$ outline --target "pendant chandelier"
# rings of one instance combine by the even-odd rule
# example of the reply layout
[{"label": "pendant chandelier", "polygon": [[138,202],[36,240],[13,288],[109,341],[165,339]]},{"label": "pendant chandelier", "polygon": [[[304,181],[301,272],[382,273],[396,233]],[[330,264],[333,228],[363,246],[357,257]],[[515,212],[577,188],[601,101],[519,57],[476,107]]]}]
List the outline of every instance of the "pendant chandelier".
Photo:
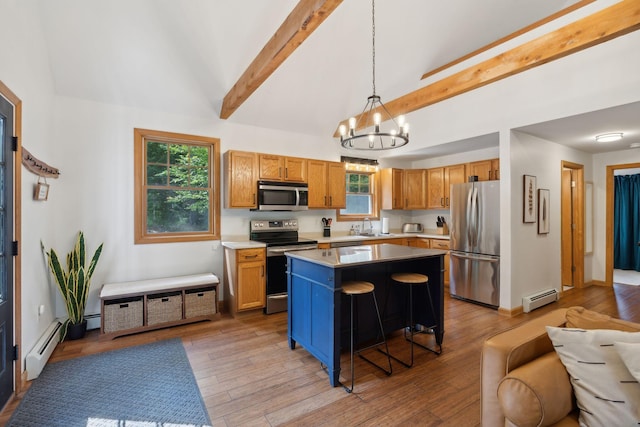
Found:
[{"label": "pendant chandelier", "polygon": [[[367,98],[367,104],[358,119],[350,117],[348,129],[344,124],[339,125],[340,140],[343,148],[358,150],[387,150],[401,147],[409,143],[409,125],[405,121],[403,115],[398,116],[397,120],[393,118],[376,93],[375,72],[375,0],[372,0],[372,80],[373,94]],[[390,130],[380,130],[383,122],[390,124]],[[356,129],[363,129],[363,133],[357,134]]]}]

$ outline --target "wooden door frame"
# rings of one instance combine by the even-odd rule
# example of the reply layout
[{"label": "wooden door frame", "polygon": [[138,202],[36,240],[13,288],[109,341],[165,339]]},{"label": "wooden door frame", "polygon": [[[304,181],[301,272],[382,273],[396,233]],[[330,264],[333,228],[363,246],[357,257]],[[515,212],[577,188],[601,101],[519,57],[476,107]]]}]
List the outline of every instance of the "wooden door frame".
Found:
[{"label": "wooden door frame", "polygon": [[626,164],[608,165],[606,168],[606,194],[605,231],[606,243],[605,266],[605,286],[613,286],[613,259],[614,255],[613,244],[614,214],[614,174],[615,170],[622,169],[640,168],[640,163],[630,163]]},{"label": "wooden door frame", "polygon": [[14,156],[14,181],[13,185],[14,209],[14,238],[18,243],[18,253],[14,258],[14,345],[18,346],[17,358],[14,364],[14,396],[21,392],[26,378],[22,379],[22,365],[21,326],[22,310],[21,287],[21,197],[21,170],[22,146],[21,148],[22,125],[22,102],[0,79],[0,94],[14,105],[14,135],[18,138],[17,147]]},{"label": "wooden door frame", "polygon": [[[574,195],[575,199],[574,209],[578,210],[575,220],[576,225],[575,230],[577,232],[572,233],[573,258],[572,262],[575,267],[575,271],[573,277],[573,285],[577,288],[581,288],[585,286],[584,277],[584,219],[584,214],[585,210],[584,205],[584,165],[566,161],[561,161],[561,197],[564,197],[564,190],[562,182],[562,171],[565,169],[571,169],[576,171],[578,175],[575,180],[576,186]],[[563,217],[567,214],[561,207],[561,216]],[[562,243],[562,238],[563,234],[561,230],[561,248],[565,247]],[[561,256],[564,257],[561,249]]]}]

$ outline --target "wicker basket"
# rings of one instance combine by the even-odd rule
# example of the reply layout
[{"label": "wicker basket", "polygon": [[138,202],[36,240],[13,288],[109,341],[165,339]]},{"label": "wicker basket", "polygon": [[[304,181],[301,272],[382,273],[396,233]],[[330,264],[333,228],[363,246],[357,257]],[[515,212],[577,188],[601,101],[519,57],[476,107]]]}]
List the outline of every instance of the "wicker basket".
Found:
[{"label": "wicker basket", "polygon": [[156,294],[147,296],[147,325],[152,325],[180,320],[182,319],[182,292],[171,292],[173,293]]},{"label": "wicker basket", "polygon": [[216,313],[216,293],[214,288],[203,288],[199,289],[194,289],[185,291],[185,318],[190,318],[200,316],[212,315]]},{"label": "wicker basket", "polygon": [[142,297],[133,298],[110,300],[104,302],[104,333],[109,333],[143,326],[143,301]]}]

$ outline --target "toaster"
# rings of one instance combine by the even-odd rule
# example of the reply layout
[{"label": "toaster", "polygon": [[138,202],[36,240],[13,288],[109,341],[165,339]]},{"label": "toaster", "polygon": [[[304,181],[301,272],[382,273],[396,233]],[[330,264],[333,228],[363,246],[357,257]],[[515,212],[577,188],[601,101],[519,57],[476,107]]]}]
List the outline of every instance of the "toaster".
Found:
[{"label": "toaster", "polygon": [[419,233],[423,232],[423,225],[420,223],[404,223],[402,226],[402,233]]}]

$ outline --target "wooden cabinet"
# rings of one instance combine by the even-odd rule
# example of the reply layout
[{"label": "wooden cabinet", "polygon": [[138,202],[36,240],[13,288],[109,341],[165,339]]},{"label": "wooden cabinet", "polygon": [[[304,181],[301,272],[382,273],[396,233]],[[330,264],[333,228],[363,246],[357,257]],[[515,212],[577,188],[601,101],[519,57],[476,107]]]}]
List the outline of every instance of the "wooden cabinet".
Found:
[{"label": "wooden cabinet", "polygon": [[468,164],[469,171],[468,176],[478,176],[478,181],[499,180],[499,159],[487,159],[487,160],[472,162]]},{"label": "wooden cabinet", "polygon": [[433,249],[440,249],[448,251],[444,258],[444,284],[449,286],[449,281],[450,257],[449,252],[450,244],[449,240],[443,239],[431,239],[430,246]]},{"label": "wooden cabinet", "polygon": [[464,164],[450,166],[430,169],[428,171],[428,194],[427,207],[431,209],[448,209],[450,206],[450,185],[460,183],[464,183],[466,180]]},{"label": "wooden cabinet", "polygon": [[380,171],[381,195],[381,199],[380,203],[381,209],[403,209],[404,205],[404,172],[402,169],[390,168],[385,168]]},{"label": "wooden cabinet", "polygon": [[339,162],[329,162],[317,160],[308,160],[309,208],[322,208],[337,209],[346,207],[346,173],[344,164]]},{"label": "wooden cabinet", "polygon": [[258,159],[257,154],[252,152],[232,151],[228,151],[224,155],[226,185],[225,186],[225,208],[257,208],[257,201]]},{"label": "wooden cabinet", "polygon": [[410,210],[413,209],[427,209],[427,171],[423,169],[404,169],[404,209]]},{"label": "wooden cabinet", "polygon": [[385,168],[380,171],[381,194],[381,199],[380,203],[381,209],[426,209],[427,205],[427,170],[423,169],[407,169]]},{"label": "wooden cabinet", "polygon": [[427,249],[431,247],[431,239],[426,238],[422,238],[416,237],[413,241],[413,246],[421,248],[427,248]]},{"label": "wooden cabinet", "polygon": [[234,316],[236,312],[264,308],[266,304],[266,256],[264,248],[239,249],[237,250],[225,248],[225,299],[228,299],[228,309]]},{"label": "wooden cabinet", "polygon": [[282,181],[307,182],[307,159],[294,157],[290,157],[267,154],[259,154],[259,180]]}]

